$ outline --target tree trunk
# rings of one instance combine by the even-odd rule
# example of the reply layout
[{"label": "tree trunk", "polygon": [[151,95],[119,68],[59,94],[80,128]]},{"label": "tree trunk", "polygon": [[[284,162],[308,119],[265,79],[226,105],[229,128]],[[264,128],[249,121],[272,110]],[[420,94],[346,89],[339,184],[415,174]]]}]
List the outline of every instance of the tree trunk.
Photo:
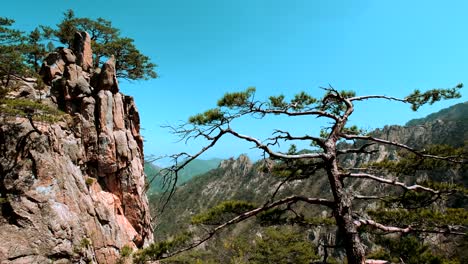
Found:
[{"label": "tree trunk", "polygon": [[352,198],[346,193],[340,178],[340,172],[337,164],[336,157],[332,157],[329,161],[326,169],[334,198],[337,207],[334,210],[334,215],[339,232],[342,236],[347,257],[349,264],[365,264],[365,251],[360,239],[356,226],[353,221],[351,204]]}]

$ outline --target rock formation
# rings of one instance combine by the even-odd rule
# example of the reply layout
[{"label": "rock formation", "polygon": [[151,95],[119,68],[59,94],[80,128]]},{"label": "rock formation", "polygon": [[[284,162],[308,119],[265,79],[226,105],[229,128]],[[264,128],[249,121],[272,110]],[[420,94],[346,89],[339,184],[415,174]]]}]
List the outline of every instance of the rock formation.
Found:
[{"label": "rock formation", "polygon": [[143,142],[140,132],[139,115],[132,97],[119,93],[113,57],[100,70],[93,68],[89,34],[80,31],[75,37],[74,49],[62,49],[50,54],[44,62],[41,73],[47,86],[43,103],[54,106],[65,112],[61,121],[53,123],[35,121],[34,114],[31,123],[27,118],[0,116],[0,263],[114,263],[118,260],[120,251],[123,247],[140,248],[151,242],[153,237],[147,198],[144,191],[145,179],[143,168]]}]

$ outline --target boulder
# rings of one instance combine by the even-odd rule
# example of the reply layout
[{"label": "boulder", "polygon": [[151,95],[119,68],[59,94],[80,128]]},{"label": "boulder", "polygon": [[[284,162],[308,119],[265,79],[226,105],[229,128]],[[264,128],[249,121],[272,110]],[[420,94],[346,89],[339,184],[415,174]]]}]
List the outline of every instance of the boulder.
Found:
[{"label": "boulder", "polygon": [[76,57],[72,50],[64,48],[60,52],[62,58],[66,64],[72,64],[76,63]]},{"label": "boulder", "polygon": [[57,75],[62,76],[65,69],[65,61],[63,60],[61,55],[57,52],[51,52],[45,59],[42,65],[41,69],[39,73],[42,77],[45,83],[50,84],[56,77]]},{"label": "boulder", "polygon": [[109,90],[113,93],[115,94],[115,93],[119,92],[118,81],[117,81],[115,64],[115,60],[114,56],[110,56],[112,57],[102,66],[101,71],[99,75],[98,87],[98,90]]}]

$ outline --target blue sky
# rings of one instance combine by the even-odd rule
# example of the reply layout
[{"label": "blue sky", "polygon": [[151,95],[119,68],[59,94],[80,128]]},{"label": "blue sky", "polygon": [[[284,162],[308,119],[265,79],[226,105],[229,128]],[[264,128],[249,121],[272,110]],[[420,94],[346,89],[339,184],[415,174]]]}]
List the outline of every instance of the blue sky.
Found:
[{"label": "blue sky", "polygon": [[[153,0],[114,1],[92,0],[72,0],[24,1],[19,0],[2,3],[0,15],[15,19],[17,28],[30,30],[38,24],[55,25],[60,21],[65,10],[73,9],[78,17],[104,18],[112,21],[114,26],[121,30],[122,35],[133,38],[138,48],[158,65],[159,78],[151,81],[121,82],[121,91],[134,96],[141,115],[146,154],[161,155],[184,151],[195,152],[204,142],[174,143],[178,140],[160,125],[178,125],[190,116],[215,106],[217,99],[227,92],[242,90],[252,85],[257,88],[256,98],[262,99],[275,94],[292,95],[303,90],[317,96],[322,93],[318,87],[331,85],[338,89],[354,90],[359,94],[383,94],[403,97],[413,90],[455,86],[459,81],[468,84],[468,1],[363,1],[331,0],[327,1],[299,0],[284,1],[268,0],[173,0],[169,1]],[[423,108],[414,113],[405,105],[380,101],[360,103],[351,122],[367,129],[381,127],[387,124],[403,124],[410,119],[421,117],[450,105],[467,100],[467,92],[465,87],[462,99],[447,101]],[[318,132],[323,123],[305,119],[295,120],[274,118],[261,121],[244,120],[236,124],[241,132],[265,139],[275,127],[310,133]],[[248,148],[251,146],[229,138],[207,154],[203,158],[236,156],[241,153],[259,155]]]}]

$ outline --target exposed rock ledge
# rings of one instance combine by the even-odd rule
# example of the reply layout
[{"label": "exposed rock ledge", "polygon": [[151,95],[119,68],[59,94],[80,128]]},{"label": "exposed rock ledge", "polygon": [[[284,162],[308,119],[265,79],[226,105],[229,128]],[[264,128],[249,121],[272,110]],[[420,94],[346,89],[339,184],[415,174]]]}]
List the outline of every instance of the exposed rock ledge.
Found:
[{"label": "exposed rock ledge", "polygon": [[144,191],[145,177],[143,170],[143,153],[142,138],[139,133],[139,116],[132,97],[119,93],[113,57],[100,69],[93,69],[89,34],[80,31],[77,35],[74,50],[66,49],[50,54],[44,63],[41,73],[48,85],[44,101],[57,106],[71,116],[67,120],[52,124],[37,121],[32,124],[25,118],[0,116],[0,207],[0,263],[114,263],[118,260],[120,249],[126,245],[135,248],[140,248],[152,241],[152,231],[147,199]]}]

